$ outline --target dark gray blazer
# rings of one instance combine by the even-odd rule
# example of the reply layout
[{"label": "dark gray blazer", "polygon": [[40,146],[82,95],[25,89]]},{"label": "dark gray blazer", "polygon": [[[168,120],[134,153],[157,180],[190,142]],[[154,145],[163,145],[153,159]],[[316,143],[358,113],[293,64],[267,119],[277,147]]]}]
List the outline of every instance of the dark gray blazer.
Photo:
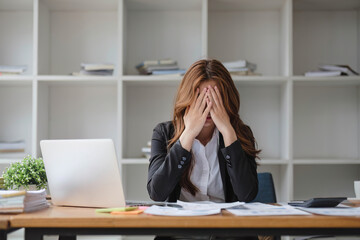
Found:
[{"label": "dark gray blazer", "polygon": [[[175,202],[179,199],[181,188],[179,184],[182,174],[190,162],[193,155],[181,146],[180,141],[177,141],[168,151],[167,146],[169,140],[173,137],[174,129],[173,123],[169,121],[157,125],[153,131],[151,146],[151,155],[148,173],[148,179],[147,188],[151,199],[155,201],[164,201]],[[242,148],[239,139],[229,146],[225,148],[223,138],[220,132],[219,137],[219,143],[218,156],[219,164],[224,190],[225,202],[241,201],[248,202],[252,200],[256,197],[258,191],[257,166],[254,158],[246,154]]]}]

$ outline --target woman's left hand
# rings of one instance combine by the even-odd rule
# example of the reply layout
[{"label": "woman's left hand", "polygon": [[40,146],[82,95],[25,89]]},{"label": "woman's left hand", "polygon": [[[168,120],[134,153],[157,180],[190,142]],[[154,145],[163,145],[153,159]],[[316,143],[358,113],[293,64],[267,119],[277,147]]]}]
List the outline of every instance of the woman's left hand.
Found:
[{"label": "woman's left hand", "polygon": [[211,118],[218,129],[222,134],[224,138],[225,147],[231,145],[234,141],[238,140],[234,129],[231,124],[230,119],[224,106],[223,103],[221,95],[217,87],[215,86],[216,87],[209,86],[208,88],[210,91],[209,98],[210,96],[210,102],[212,102],[212,107],[210,111]]}]

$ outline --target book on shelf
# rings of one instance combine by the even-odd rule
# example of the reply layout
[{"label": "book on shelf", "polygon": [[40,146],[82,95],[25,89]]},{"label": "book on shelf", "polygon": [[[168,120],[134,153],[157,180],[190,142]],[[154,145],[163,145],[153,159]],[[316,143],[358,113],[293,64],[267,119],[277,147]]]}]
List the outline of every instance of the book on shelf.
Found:
[{"label": "book on shelf", "polygon": [[24,152],[26,147],[26,144],[24,140],[19,140],[21,141],[0,141],[0,153],[7,153],[20,152]]},{"label": "book on shelf", "polygon": [[305,73],[305,76],[310,77],[320,77],[337,76],[341,76],[342,74],[342,72],[340,71],[310,71]]},{"label": "book on shelf", "polygon": [[81,63],[81,70],[78,72],[73,72],[72,75],[77,76],[109,76],[113,75],[114,67],[114,65],[113,64],[101,63]]},{"label": "book on shelf", "polygon": [[229,72],[234,71],[240,71],[237,69],[242,69],[247,68],[245,69],[250,70],[254,72],[256,69],[257,65],[246,60],[236,60],[238,61],[223,62],[223,66],[224,64],[225,68],[227,68]]},{"label": "book on shelf", "polygon": [[0,75],[17,75],[23,73],[27,70],[27,66],[23,65],[0,65]]},{"label": "book on shelf", "polygon": [[359,75],[359,73],[353,70],[350,66],[346,65],[320,65],[319,68],[320,70],[327,71],[339,71],[344,75],[355,76]]},{"label": "book on shelf", "polygon": [[148,141],[147,143],[147,147],[143,147],[141,150],[143,154],[144,157],[148,159],[150,158],[151,154],[151,141]]},{"label": "book on shelf", "polygon": [[318,77],[337,76],[352,76],[350,75],[356,76],[360,74],[358,73],[351,68],[350,66],[346,65],[340,65],[326,64],[324,65],[319,65],[319,70],[317,71],[309,71],[305,73],[305,76],[312,77]]},{"label": "book on shelf", "polygon": [[27,191],[5,190],[0,190],[0,213],[15,213],[30,212],[40,210],[48,207],[49,205],[46,199],[46,193],[45,188],[41,190],[33,191]]},{"label": "book on shelf", "polygon": [[137,65],[136,64],[136,68],[147,67],[152,66],[169,65],[177,65],[177,61],[170,59],[162,59],[160,60],[146,60]]},{"label": "book on shelf", "polygon": [[109,76],[113,75],[113,71],[111,70],[101,70],[91,71],[81,70],[78,72],[73,72],[72,75],[77,76]]},{"label": "book on shelf", "polygon": [[185,74],[186,72],[186,70],[180,69],[176,70],[170,70],[154,71],[153,70],[152,75],[173,75],[180,76]]},{"label": "book on shelf", "polygon": [[86,71],[95,71],[110,70],[114,70],[114,65],[110,63],[81,63],[81,69],[85,70]]},{"label": "book on shelf", "polygon": [[165,59],[163,60],[148,60],[144,61],[136,66],[136,68],[140,74],[145,75],[183,75],[185,72],[185,70],[179,68],[177,61],[169,59]]}]

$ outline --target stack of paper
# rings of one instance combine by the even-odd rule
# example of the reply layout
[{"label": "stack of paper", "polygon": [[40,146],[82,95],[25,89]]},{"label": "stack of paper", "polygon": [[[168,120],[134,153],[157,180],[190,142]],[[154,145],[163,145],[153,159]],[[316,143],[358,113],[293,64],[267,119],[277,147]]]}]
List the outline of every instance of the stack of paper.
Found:
[{"label": "stack of paper", "polygon": [[334,65],[328,64],[326,65],[320,65],[319,67],[319,71],[310,71],[305,73],[305,76],[313,77],[317,77],[336,76],[344,75],[347,76],[355,76],[360,74],[358,73],[351,68],[350,66],[346,65]]},{"label": "stack of paper", "polygon": [[231,74],[236,75],[259,75],[254,73],[256,69],[256,64],[250,62],[245,60],[239,60],[235,61],[229,62],[224,62],[223,64]]},{"label": "stack of paper", "polygon": [[287,215],[310,215],[309,213],[299,210],[291,206],[287,205],[283,205],[279,206],[254,202],[256,203],[247,203],[241,206],[230,208],[226,210],[237,216],[268,216]]},{"label": "stack of paper", "polygon": [[146,60],[137,65],[136,68],[140,74],[145,75],[181,75],[185,74],[186,70],[180,69],[177,63],[177,61],[170,59],[163,59],[161,60]]},{"label": "stack of paper", "polygon": [[22,66],[24,65],[19,66],[11,65],[0,65],[0,76],[3,75],[17,75],[23,73],[27,70],[27,66]]},{"label": "stack of paper", "polygon": [[322,215],[335,216],[360,216],[360,207],[350,207],[342,205],[339,206],[331,208],[307,208],[299,207],[298,209],[314,214]]},{"label": "stack of paper", "polygon": [[81,75],[88,76],[106,76],[113,75],[114,67],[114,65],[113,64],[103,63],[82,63],[80,72],[76,72],[72,73],[72,75],[81,76]]},{"label": "stack of paper", "polygon": [[45,189],[35,191],[22,191],[4,190],[0,190],[0,213],[13,213],[30,212],[35,211],[46,208],[49,206],[46,199],[46,193]]},{"label": "stack of paper", "polygon": [[221,209],[232,208],[230,207],[238,206],[244,204],[243,202],[223,203],[216,203],[208,201],[190,202],[183,202],[178,200],[177,203],[179,205],[183,208],[167,207],[158,206],[154,205],[144,211],[144,213],[153,215],[172,216],[199,216],[219,214],[221,211]]},{"label": "stack of paper", "polygon": [[24,152],[26,146],[25,141],[21,140],[20,141],[16,141],[8,142],[0,141],[0,153],[20,152]]}]

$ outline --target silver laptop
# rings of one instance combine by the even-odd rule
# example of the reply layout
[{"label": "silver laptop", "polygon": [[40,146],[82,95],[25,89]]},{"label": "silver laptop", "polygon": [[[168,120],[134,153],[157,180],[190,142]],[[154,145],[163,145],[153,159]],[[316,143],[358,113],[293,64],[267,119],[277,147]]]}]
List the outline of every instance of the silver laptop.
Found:
[{"label": "silver laptop", "polygon": [[40,142],[41,149],[48,181],[48,183],[53,205],[92,207],[121,207],[125,206],[125,202],[121,178],[119,170],[113,141],[110,139],[92,139],[90,140],[44,140]]}]

